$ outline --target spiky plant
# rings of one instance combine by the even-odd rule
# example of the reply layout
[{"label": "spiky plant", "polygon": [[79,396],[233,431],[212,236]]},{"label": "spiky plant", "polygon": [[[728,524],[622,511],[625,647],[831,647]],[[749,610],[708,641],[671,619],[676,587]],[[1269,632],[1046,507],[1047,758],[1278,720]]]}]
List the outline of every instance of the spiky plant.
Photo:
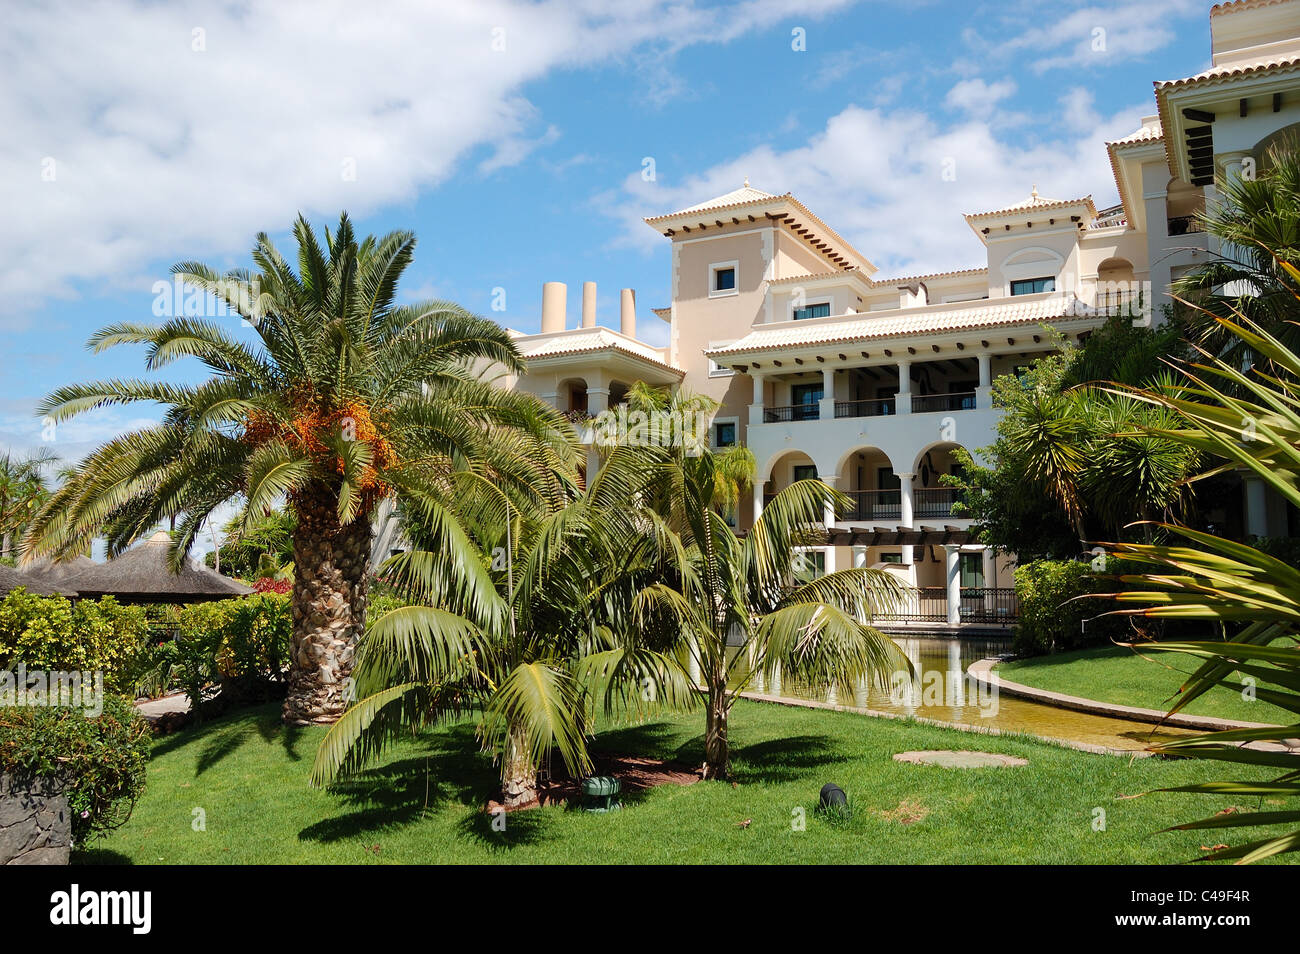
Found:
[{"label": "spiky plant", "polygon": [[[113,438],[88,455],[33,522],[26,539],[26,554],[71,557],[102,533],[116,553],[161,522],[176,523],[170,558],[178,566],[215,508],[240,497],[249,520],[286,499],[294,511],[293,654],[284,718],[292,723],[331,722],[343,713],[355,641],[364,628],[372,513],[384,497],[402,498],[434,513],[443,509],[450,474],[465,470],[490,476],[522,506],[565,493],[577,470],[572,431],[556,412],[528,396],[480,382],[482,365],[521,371],[520,357],[505,330],[449,301],[398,303],[398,282],[413,258],[416,236],[407,230],[358,239],[346,212],[322,242],[301,215],[292,228],[297,247],[297,270],[262,232],[251,251],[256,270],[240,269],[225,274],[198,262],[181,262],[172,272],[230,310],[226,322],[173,316],[159,325],[127,322],[101,329],[88,344],[96,352],[124,344],[146,346],[146,367],[153,372],[183,358],[197,358],[212,374],[196,386],[132,379],[63,386],[44,400],[38,412],[59,421],[107,404],[156,403],[165,409],[159,424]],[[239,317],[252,328],[241,333]]]}]

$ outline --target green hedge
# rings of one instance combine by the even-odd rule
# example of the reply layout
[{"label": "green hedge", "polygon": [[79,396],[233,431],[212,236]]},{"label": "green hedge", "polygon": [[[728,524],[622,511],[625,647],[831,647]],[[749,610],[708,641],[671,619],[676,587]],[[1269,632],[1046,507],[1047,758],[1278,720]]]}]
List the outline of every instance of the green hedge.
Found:
[{"label": "green hedge", "polygon": [[64,597],[36,597],[22,588],[9,592],[0,603],[0,669],[13,669],[21,663],[30,670],[103,672],[107,692],[133,693],[140,659],[146,649],[149,627],[144,608],[120,605],[112,596],[97,601],[81,600],[74,604]]},{"label": "green hedge", "polygon": [[25,777],[57,777],[63,781],[70,808],[74,845],[83,846],[88,839],[124,824],[144,789],[150,738],[149,726],[136,712],[129,700],[106,694],[101,715],[89,719],[80,708],[26,705],[0,708],[0,772]]},{"label": "green hedge", "polygon": [[1014,648],[1017,654],[1027,656],[1069,650],[1102,643],[1129,633],[1127,618],[1101,615],[1116,607],[1112,601],[1088,597],[1088,594],[1115,592],[1119,586],[1113,575],[1117,568],[1115,561],[1109,561],[1105,572],[1096,571],[1090,562],[1039,560],[1019,565],[1014,572],[1014,586],[1019,608],[1019,621],[1014,633]]}]

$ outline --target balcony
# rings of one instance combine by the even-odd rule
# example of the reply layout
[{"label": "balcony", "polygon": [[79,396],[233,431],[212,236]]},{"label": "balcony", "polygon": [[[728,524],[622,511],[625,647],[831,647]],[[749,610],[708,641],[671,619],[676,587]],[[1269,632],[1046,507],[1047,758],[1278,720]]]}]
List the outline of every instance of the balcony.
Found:
[{"label": "balcony", "polygon": [[1172,216],[1167,219],[1167,235],[1172,236],[1177,236],[1203,232],[1204,230],[1203,224],[1196,215],[1185,215],[1181,216]]},{"label": "balcony", "polygon": [[781,423],[795,421],[811,421],[819,419],[819,405],[815,403],[785,406],[769,407],[763,407],[763,423]]},{"label": "balcony", "polygon": [[976,408],[976,391],[964,391],[940,394],[918,395],[913,395],[911,399],[912,413],[939,412],[949,412],[967,410],[972,410]]},{"label": "balcony", "polygon": [[[1009,626],[1018,620],[1018,605],[1013,588],[986,588],[964,587],[960,589],[959,616],[960,624],[976,624]],[[883,624],[947,623],[949,619],[946,590],[941,587],[925,587],[918,589],[908,597],[905,605],[895,612],[875,615],[873,622]]]},{"label": "balcony", "polygon": [[961,492],[957,488],[947,487],[939,488],[921,488],[913,490],[913,513],[916,518],[944,518],[952,516],[953,507],[961,498]]},{"label": "balcony", "polygon": [[835,401],[834,415],[836,419],[882,416],[892,415],[896,413],[896,398],[884,398],[883,399],[840,401]]},{"label": "balcony", "polygon": [[864,490],[846,492],[850,504],[837,510],[837,519],[847,521],[869,521],[873,520],[894,521],[901,519],[901,491],[896,489]]}]

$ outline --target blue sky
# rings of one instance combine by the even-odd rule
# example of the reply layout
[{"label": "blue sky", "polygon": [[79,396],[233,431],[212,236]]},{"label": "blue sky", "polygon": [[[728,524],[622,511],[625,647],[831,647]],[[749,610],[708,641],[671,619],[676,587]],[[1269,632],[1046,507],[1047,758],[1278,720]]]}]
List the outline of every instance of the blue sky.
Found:
[{"label": "blue sky", "polygon": [[[522,331],[537,330],[542,281],[570,283],[570,322],[576,321],[580,282],[598,282],[600,323],[616,325],[617,290],[635,287],[647,338],[665,334],[647,309],[668,303],[669,244],[639,221],[739,187],[744,176],[769,193],[792,191],[890,275],[980,265],[983,251],[960,217],[1026,197],[1032,184],[1049,198],[1093,194],[1099,207],[1117,200],[1102,142],[1131,132],[1154,109],[1151,81],[1193,74],[1209,64],[1208,1],[1150,0],[1140,3],[752,1],[717,4],[631,0],[625,3],[197,3],[170,5],[109,0],[92,8],[72,3],[17,5],[1,38],[0,187],[7,225],[0,246],[0,324],[9,345],[0,408],[0,447],[46,446],[72,460],[114,433],[149,421],[151,408],[106,410],[59,427],[47,443],[31,409],[44,392],[67,381],[142,374],[138,351],[89,356],[83,344],[93,330],[114,320],[150,320],[154,285],[178,259],[243,266],[255,231],[282,236],[299,209],[322,226],[348,208],[364,231],[413,228],[421,239],[404,293],[451,298]],[[165,377],[193,379],[200,369],[177,364]],[[490,310],[495,288],[505,288],[506,311]],[[957,178],[940,175],[951,159]]]}]

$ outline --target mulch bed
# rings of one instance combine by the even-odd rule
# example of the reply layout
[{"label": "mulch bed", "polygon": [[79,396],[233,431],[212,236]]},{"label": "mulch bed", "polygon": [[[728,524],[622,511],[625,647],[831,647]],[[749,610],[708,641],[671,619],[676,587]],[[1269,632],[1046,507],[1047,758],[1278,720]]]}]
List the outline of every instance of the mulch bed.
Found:
[{"label": "mulch bed", "polygon": [[[701,780],[701,770],[682,763],[643,757],[603,754],[593,754],[593,776],[615,776],[622,782],[622,793],[633,793],[668,784],[686,786]],[[484,810],[488,812],[525,810],[541,806],[582,802],[580,780],[567,777],[561,765],[552,780],[539,786],[539,798],[533,802],[505,809],[496,799],[489,800]]]}]

